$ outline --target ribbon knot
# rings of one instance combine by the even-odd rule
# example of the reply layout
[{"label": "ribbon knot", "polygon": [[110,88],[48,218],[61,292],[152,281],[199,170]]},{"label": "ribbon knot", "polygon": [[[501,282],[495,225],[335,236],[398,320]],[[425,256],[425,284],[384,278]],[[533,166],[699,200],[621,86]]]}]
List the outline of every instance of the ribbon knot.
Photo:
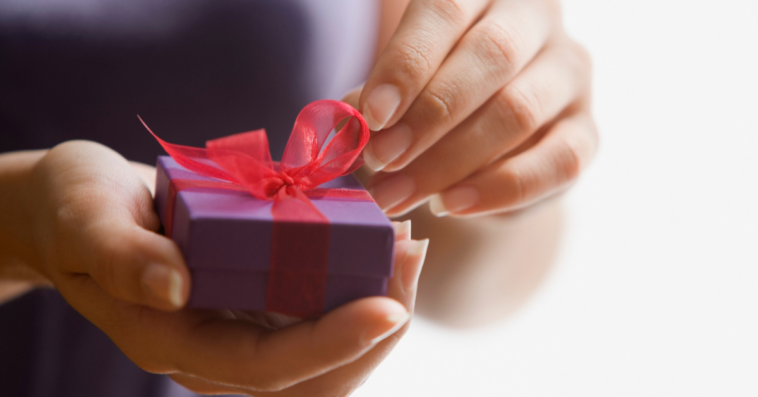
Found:
[{"label": "ribbon knot", "polygon": [[288,187],[297,188],[297,184],[293,178],[285,173],[279,172],[275,177],[271,179],[270,183],[268,183],[264,189],[265,199],[270,200],[274,200],[279,192],[283,190],[286,192]]},{"label": "ribbon knot", "polygon": [[295,185],[294,179],[285,173],[280,173],[280,176],[282,179],[283,186],[288,186]]},{"label": "ribbon knot", "polygon": [[[351,173],[363,163],[362,152],[370,137],[368,126],[358,111],[345,103],[332,100],[323,100],[310,103],[299,113],[284,152],[281,162],[276,163],[272,160],[265,130],[261,129],[232,135],[208,141],[205,148],[197,148],[173,144],[164,141],[154,134],[140,118],[143,124],[173,159],[182,166],[200,175],[223,180],[246,190],[255,197],[262,200],[274,200],[274,209],[283,198],[295,198],[309,206],[311,211],[319,212],[308,198],[309,192],[320,190],[318,186],[337,177]],[[316,195],[327,195],[333,197],[355,197],[356,192],[320,192]],[[326,144],[330,134],[339,123],[345,121],[344,125]]]}]

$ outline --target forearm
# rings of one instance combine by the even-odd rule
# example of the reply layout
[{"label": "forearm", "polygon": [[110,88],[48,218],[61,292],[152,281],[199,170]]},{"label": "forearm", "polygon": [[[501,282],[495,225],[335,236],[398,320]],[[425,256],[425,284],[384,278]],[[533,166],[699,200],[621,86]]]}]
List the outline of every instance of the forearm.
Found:
[{"label": "forearm", "polygon": [[29,188],[28,184],[34,167],[38,160],[44,156],[46,150],[5,153],[0,155],[0,304],[36,286],[51,286],[50,282],[38,272],[33,269],[40,262],[34,242],[29,202]]},{"label": "forearm", "polygon": [[469,219],[437,218],[430,214],[426,205],[411,214],[414,238],[430,238],[429,252],[419,284],[419,294],[417,300],[418,312],[434,320],[456,327],[470,327],[502,319],[520,307],[532,294],[547,274],[554,259],[562,235],[563,211],[560,200],[555,199],[519,214],[510,216],[487,216]]}]

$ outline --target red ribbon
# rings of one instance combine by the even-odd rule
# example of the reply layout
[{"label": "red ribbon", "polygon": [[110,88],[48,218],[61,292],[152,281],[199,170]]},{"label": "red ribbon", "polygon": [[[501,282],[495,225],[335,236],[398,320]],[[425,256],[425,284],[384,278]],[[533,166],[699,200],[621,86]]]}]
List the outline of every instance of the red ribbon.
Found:
[{"label": "red ribbon", "polygon": [[[322,312],[325,295],[328,259],[329,221],[312,203],[308,197],[373,200],[365,190],[317,188],[322,184],[342,175],[350,174],[362,164],[362,151],[369,139],[369,130],[365,121],[357,110],[341,101],[321,100],[307,105],[298,115],[281,162],[276,163],[272,160],[265,130],[261,129],[207,141],[205,149],[172,144],[162,140],[140,119],[145,127],[177,163],[199,175],[219,179],[223,181],[172,180],[169,187],[165,220],[166,236],[171,236],[176,193],[187,188],[214,188],[246,191],[258,199],[273,201],[272,212],[273,220],[271,261],[266,304],[266,310],[309,318]],[[325,144],[330,132],[345,118],[347,123]]]}]

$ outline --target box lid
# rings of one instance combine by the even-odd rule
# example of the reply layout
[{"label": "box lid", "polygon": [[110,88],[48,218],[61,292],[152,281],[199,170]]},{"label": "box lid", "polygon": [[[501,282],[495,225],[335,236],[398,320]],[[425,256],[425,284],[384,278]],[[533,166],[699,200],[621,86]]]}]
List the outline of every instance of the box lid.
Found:
[{"label": "box lid", "polygon": [[[273,202],[256,199],[246,192],[201,188],[195,188],[179,192],[176,199],[172,239],[181,247],[189,268],[208,269],[215,268],[262,272],[268,272],[271,256],[273,218],[270,211]],[[328,228],[328,273],[387,277],[391,275],[394,250],[394,229],[389,220],[374,202],[347,199],[315,198],[311,201],[330,221]],[[168,156],[159,156],[158,161],[158,175],[156,183],[156,205],[161,221],[165,221],[166,199],[169,179],[214,180],[193,173],[183,168]],[[363,189],[359,182],[349,174],[319,186],[326,188],[340,188]]]}]

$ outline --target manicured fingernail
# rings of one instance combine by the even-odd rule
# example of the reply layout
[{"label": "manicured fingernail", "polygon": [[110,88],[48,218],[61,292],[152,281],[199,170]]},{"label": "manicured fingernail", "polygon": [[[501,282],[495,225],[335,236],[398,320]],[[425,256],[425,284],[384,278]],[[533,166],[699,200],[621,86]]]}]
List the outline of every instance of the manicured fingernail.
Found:
[{"label": "manicured fingernail", "polygon": [[397,174],[368,189],[369,192],[382,210],[387,210],[404,201],[412,195],[416,190],[416,185],[413,179],[407,175]]},{"label": "manicured fingernail", "polygon": [[411,220],[409,220],[397,223],[393,223],[392,225],[395,229],[395,240],[400,241],[411,240]]},{"label": "manicured fingernail", "polygon": [[373,136],[365,148],[363,153],[366,164],[375,171],[380,171],[387,165],[404,153],[410,146],[413,140],[411,129],[406,125],[401,123],[394,126]]},{"label": "manicured fingernail", "polygon": [[448,216],[448,214],[462,211],[472,207],[478,203],[480,199],[478,190],[470,186],[459,186],[433,196],[430,201],[430,209],[433,214],[438,217]]},{"label": "manicured fingernail", "polygon": [[376,131],[381,130],[393,115],[397,109],[401,101],[400,92],[396,86],[389,84],[382,84],[374,88],[374,89],[369,95],[363,107],[362,113],[370,129]]},{"label": "manicured fingernail", "polygon": [[182,292],[182,279],[180,273],[166,265],[156,264],[152,264],[145,269],[141,278],[142,286],[144,290],[156,298],[165,302],[175,307],[180,307],[183,305]]},{"label": "manicured fingernail", "polygon": [[410,240],[411,236],[411,220],[407,220],[402,222],[393,224],[395,231],[396,236],[396,240],[399,241]]},{"label": "manicured fingernail", "polygon": [[415,289],[424,263],[429,243],[429,239],[423,239],[425,240],[411,241],[412,245],[408,248],[402,270],[402,280],[403,287],[406,291]]},{"label": "manicured fingernail", "polygon": [[380,342],[396,332],[404,325],[407,323],[410,318],[410,314],[404,310],[388,315],[381,324],[375,325],[364,333],[363,338],[367,343],[369,345],[374,345]]}]

